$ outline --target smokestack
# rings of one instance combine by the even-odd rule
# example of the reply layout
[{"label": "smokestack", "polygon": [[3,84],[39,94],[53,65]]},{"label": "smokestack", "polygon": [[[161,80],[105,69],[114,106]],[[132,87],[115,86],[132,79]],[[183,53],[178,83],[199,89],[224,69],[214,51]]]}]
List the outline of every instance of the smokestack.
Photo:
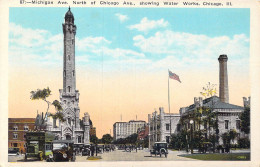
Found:
[{"label": "smokestack", "polygon": [[219,96],[221,101],[227,103],[229,103],[229,98],[228,81],[227,64],[228,59],[227,55],[220,55],[218,59],[219,63]]}]

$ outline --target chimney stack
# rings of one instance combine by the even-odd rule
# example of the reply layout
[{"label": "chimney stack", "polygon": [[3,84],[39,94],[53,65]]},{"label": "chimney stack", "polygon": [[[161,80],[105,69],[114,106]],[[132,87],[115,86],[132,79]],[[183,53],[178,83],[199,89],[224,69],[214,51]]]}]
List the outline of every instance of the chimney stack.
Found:
[{"label": "chimney stack", "polygon": [[218,59],[219,63],[219,96],[221,101],[227,103],[229,103],[229,96],[228,81],[227,64],[228,59],[227,55],[220,55]]}]

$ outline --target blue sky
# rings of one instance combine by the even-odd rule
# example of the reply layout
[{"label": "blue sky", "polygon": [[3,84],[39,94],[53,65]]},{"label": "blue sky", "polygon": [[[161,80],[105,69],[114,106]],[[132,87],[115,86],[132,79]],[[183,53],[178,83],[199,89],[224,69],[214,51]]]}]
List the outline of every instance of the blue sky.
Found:
[{"label": "blue sky", "polygon": [[[215,61],[220,54],[227,54],[235,60],[249,60],[249,39],[250,9],[198,9],[194,8],[190,9],[184,8],[81,8],[72,8],[77,27],[76,54],[76,60],[78,65],[91,65],[102,62],[109,62],[108,66],[115,67],[126,63],[126,67],[129,63],[140,64],[140,68],[146,65],[155,68],[165,67],[166,69],[178,64],[177,68],[184,68],[191,65],[200,67],[203,62],[199,61],[201,58],[205,59],[205,65]],[[24,56],[31,57],[31,61],[44,63],[45,62],[49,65],[54,65],[62,60],[62,25],[67,8],[10,8],[10,32],[9,51],[10,63],[19,64],[23,64]],[[27,34],[39,34],[37,35],[24,35]]]}]

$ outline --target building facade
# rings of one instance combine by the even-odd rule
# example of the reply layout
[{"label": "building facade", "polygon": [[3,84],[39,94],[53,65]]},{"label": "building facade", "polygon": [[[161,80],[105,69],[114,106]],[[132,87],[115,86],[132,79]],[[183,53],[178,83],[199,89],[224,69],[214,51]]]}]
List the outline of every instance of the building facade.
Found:
[{"label": "building facade", "polygon": [[59,89],[60,95],[60,101],[63,111],[62,111],[65,121],[63,122],[59,120],[52,119],[52,117],[48,117],[47,124],[47,130],[55,134],[55,140],[68,140],[72,141],[77,145],[85,145],[90,144],[90,134],[89,136],[90,128],[90,117],[88,113],[84,113],[84,117],[80,120],[79,96],[79,92],[76,88],[76,82],[75,59],[75,44],[76,26],[74,23],[74,17],[69,7],[69,9],[65,15],[65,23],[62,24],[63,28],[64,42],[63,70],[63,89]]},{"label": "building facade", "polygon": [[[204,139],[209,139],[211,135],[217,135],[219,139],[217,144],[222,145],[224,140],[220,137],[225,133],[231,130],[235,130],[238,134],[236,139],[234,140],[233,144],[237,143],[237,141],[240,137],[244,137],[245,134],[241,131],[240,122],[241,122],[240,117],[241,113],[244,111],[244,107],[227,103],[222,102],[220,98],[215,96],[202,100],[201,96],[200,98],[194,98],[194,104],[187,107],[180,108],[180,113],[182,120],[182,126],[181,128],[189,131],[192,127],[194,132],[199,130],[205,133],[203,135]],[[199,118],[194,117],[194,113],[197,111],[202,111],[199,113],[203,113],[207,109],[209,109],[210,113],[214,113],[215,117],[212,117],[213,122],[217,122],[217,125],[209,124],[207,120],[207,115],[203,115]],[[244,104],[250,103],[248,99],[244,98]],[[191,124],[191,120],[193,120],[192,122]]]},{"label": "building facade", "polygon": [[128,122],[118,122],[114,123],[113,128],[113,136],[114,140],[120,139],[121,138],[125,138],[133,134],[138,132],[138,128],[139,129],[143,127],[145,127],[146,123],[145,121],[139,120],[132,120]]},{"label": "building facade", "polygon": [[8,121],[8,148],[18,148],[20,153],[25,153],[26,145],[26,132],[31,131],[35,129],[35,118],[9,118]]},{"label": "building facade", "polygon": [[159,108],[159,113],[156,111],[151,114],[148,114],[149,135],[149,146],[151,146],[155,143],[153,142],[165,142],[169,143],[170,141],[170,137],[172,134],[176,134],[180,130],[179,119],[180,121],[180,116],[179,114],[171,113],[166,113],[165,114],[163,106]]}]

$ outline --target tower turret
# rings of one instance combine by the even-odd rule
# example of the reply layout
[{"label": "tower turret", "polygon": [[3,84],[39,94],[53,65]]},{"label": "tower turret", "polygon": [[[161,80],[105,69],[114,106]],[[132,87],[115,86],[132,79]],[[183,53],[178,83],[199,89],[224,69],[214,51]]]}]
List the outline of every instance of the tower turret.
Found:
[{"label": "tower turret", "polygon": [[76,85],[75,60],[75,41],[76,29],[76,25],[74,25],[74,17],[70,9],[69,7],[69,9],[65,15],[65,23],[63,24],[64,44],[64,56],[63,75],[63,92],[66,93],[70,93],[74,94],[76,89]]}]

